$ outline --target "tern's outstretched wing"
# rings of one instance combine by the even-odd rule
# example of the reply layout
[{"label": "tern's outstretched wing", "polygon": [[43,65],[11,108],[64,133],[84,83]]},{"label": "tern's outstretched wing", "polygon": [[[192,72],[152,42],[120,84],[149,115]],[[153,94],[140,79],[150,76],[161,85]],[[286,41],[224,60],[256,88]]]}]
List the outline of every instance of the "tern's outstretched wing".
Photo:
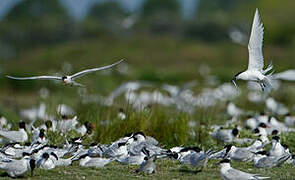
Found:
[{"label": "tern's outstretched wing", "polygon": [[273,77],[275,79],[282,80],[291,81],[295,81],[295,70],[291,69],[292,70],[289,70],[279,73],[274,74]]},{"label": "tern's outstretched wing", "polygon": [[89,69],[79,72],[71,76],[72,79],[74,79],[84,76],[84,75],[89,73],[103,70],[107,69],[112,68],[112,67],[117,65],[124,61],[124,59],[121,60],[113,64],[106,66],[97,68]]},{"label": "tern's outstretched wing", "polygon": [[36,79],[45,80],[62,80],[62,78],[57,76],[42,76],[26,77],[17,77],[9,76],[7,75],[6,77],[11,79],[18,80],[38,80]]},{"label": "tern's outstretched wing", "polygon": [[263,41],[264,28],[259,15],[258,9],[256,9],[256,10],[253,22],[252,27],[250,38],[248,46],[249,55],[249,59],[248,70],[262,70],[263,66],[264,66],[263,55],[262,49]]}]

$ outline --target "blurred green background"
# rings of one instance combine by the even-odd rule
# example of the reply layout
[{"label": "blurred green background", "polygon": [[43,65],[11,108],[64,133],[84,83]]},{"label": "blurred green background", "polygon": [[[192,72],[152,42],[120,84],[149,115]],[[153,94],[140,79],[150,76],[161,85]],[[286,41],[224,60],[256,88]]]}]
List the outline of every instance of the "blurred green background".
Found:
[{"label": "blurred green background", "polygon": [[[233,75],[247,67],[248,55],[247,45],[255,10],[258,7],[265,29],[263,51],[266,65],[272,60],[276,73],[289,69],[295,69],[295,5],[294,0],[117,0],[0,0],[0,115],[4,115],[13,126],[13,130],[17,128],[17,123],[22,119],[19,112],[23,109],[38,107],[40,103],[45,103],[47,113],[56,115],[56,105],[66,104],[74,108],[81,123],[89,121],[97,125],[94,138],[85,141],[108,143],[121,137],[126,133],[140,130],[157,139],[163,148],[183,145],[191,146],[195,145],[206,148],[220,149],[224,146],[218,143],[209,136],[210,125],[222,124],[230,118],[226,113],[226,102],[220,102],[211,107],[196,109],[194,113],[183,112],[173,106],[165,107],[155,103],[141,111],[135,111],[122,95],[116,99],[112,107],[97,103],[83,103],[83,97],[78,95],[84,92],[81,88],[65,86],[49,81],[18,81],[7,79],[4,75],[26,76],[71,74],[87,68],[98,67],[112,63],[124,58],[125,62],[112,70],[90,74],[77,81],[87,86],[87,93],[92,101],[99,97],[106,97],[124,82],[137,81],[147,82],[153,84],[144,91],[158,90],[169,97],[169,93],[163,91],[162,84],[166,84],[183,86],[183,84],[194,80],[198,83],[192,90],[195,96],[228,82],[232,79]],[[114,164],[100,170],[75,166],[68,168],[58,168],[52,171],[39,170],[33,178],[38,179],[57,177],[72,179],[79,179],[83,177],[88,179],[107,178],[118,179],[127,178],[131,179],[143,177],[133,173],[137,167]],[[160,162],[159,173],[152,177],[159,179],[182,179],[186,178],[203,179],[216,179],[220,177],[218,166],[211,164],[204,172],[196,176],[194,168],[184,168],[176,162]],[[290,179],[294,177],[294,168],[290,165],[267,170],[254,168],[250,163],[232,163],[237,167],[277,179]],[[270,94],[277,100],[285,104],[294,115],[295,89],[293,83],[284,83],[281,89]],[[254,113],[266,110],[264,102],[256,104],[247,100],[246,84],[238,81],[242,94],[232,101],[239,106]],[[280,136],[283,143],[288,143],[291,153],[295,151],[295,133],[288,133]],[[47,131],[51,144],[64,142],[65,137]],[[118,108],[124,108],[127,118],[123,121],[117,118]],[[40,97],[40,90],[45,88],[49,90],[49,96],[45,100]],[[241,137],[254,137],[249,130],[241,130]],[[204,74],[210,75],[218,83],[208,86],[208,79]],[[68,138],[78,135],[74,132],[69,132]],[[239,118],[242,126],[245,115]],[[276,117],[282,121],[284,117]],[[42,122],[46,119],[38,119]]]},{"label": "blurred green background", "polygon": [[[53,83],[37,82],[23,83],[8,80],[4,78],[3,74],[26,76],[55,73],[63,70],[62,65],[66,62],[72,65],[72,73],[86,68],[100,66],[125,58],[132,71],[124,77],[109,77],[114,83],[106,83],[103,78],[92,75],[82,80],[92,82],[87,84],[96,91],[108,92],[118,83],[131,79],[178,82],[198,78],[198,67],[204,63],[209,65],[214,73],[223,81],[228,81],[235,72],[247,66],[247,43],[255,7],[259,8],[265,28],[264,49],[264,55],[267,63],[272,59],[277,72],[285,69],[294,67],[295,27],[294,9],[295,3],[291,0],[287,0],[282,3],[277,1],[257,0],[242,1],[228,0],[137,0],[87,0],[83,1],[73,0],[24,0],[3,0],[0,27],[1,91],[1,98],[11,98],[7,94],[13,91],[15,95],[25,93],[30,93],[45,85],[53,89],[57,88]],[[233,33],[240,34],[234,39],[230,38]]]}]

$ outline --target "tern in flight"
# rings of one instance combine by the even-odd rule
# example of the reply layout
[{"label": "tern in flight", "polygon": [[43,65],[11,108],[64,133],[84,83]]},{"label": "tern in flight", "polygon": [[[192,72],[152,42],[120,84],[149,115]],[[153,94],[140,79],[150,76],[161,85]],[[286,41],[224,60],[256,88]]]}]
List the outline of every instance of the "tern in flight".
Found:
[{"label": "tern in flight", "polygon": [[79,78],[89,73],[103,70],[111,68],[119,64],[125,60],[123,59],[113,64],[102,67],[90,69],[87,69],[80,72],[74,74],[70,76],[43,76],[25,77],[17,77],[9,76],[7,75],[6,77],[11,79],[18,80],[39,80],[37,79],[44,80],[55,80],[62,81],[64,84],[69,85],[79,86],[83,87],[85,86],[76,82],[75,83],[75,79]]},{"label": "tern in flight", "polygon": [[249,56],[249,60],[248,69],[245,71],[240,72],[236,74],[232,80],[232,83],[237,87],[235,80],[242,80],[256,82],[260,85],[263,91],[269,92],[271,88],[271,73],[267,75],[266,74],[273,69],[272,63],[264,70],[263,71],[264,63],[262,48],[263,40],[264,28],[259,15],[258,9],[256,9],[251,32],[250,38],[248,46]]}]

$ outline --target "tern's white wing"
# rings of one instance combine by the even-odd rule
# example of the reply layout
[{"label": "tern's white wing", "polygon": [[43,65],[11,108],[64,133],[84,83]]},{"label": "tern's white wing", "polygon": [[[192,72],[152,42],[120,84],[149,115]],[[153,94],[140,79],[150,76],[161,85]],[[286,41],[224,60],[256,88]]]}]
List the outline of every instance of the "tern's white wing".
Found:
[{"label": "tern's white wing", "polygon": [[289,70],[279,73],[273,75],[274,80],[275,79],[284,80],[291,81],[295,81],[295,71],[294,69],[290,69],[292,70]]},{"label": "tern's white wing", "polygon": [[103,158],[94,158],[90,159],[85,165],[86,166],[103,167],[104,167],[104,166],[112,161],[111,159]]},{"label": "tern's white wing", "polygon": [[263,57],[262,47],[263,41],[264,28],[259,15],[258,9],[256,9],[256,10],[253,22],[252,27],[250,38],[248,46],[249,55],[249,59],[248,70],[262,70],[263,66],[264,66]]},{"label": "tern's white wing", "polygon": [[[228,170],[224,175],[225,175],[227,179],[232,180],[236,179],[245,180],[254,180],[258,179],[257,180],[261,179],[261,178],[261,177],[256,176],[258,175],[248,173],[232,168]],[[262,176],[262,178],[262,180],[263,178]]]},{"label": "tern's white wing", "polygon": [[78,78],[84,76],[84,75],[92,72],[99,71],[103,70],[108,69],[119,64],[125,60],[123,59],[113,64],[106,66],[97,68],[89,69],[79,72],[71,76],[72,79]]},{"label": "tern's white wing", "polygon": [[25,164],[24,160],[13,160],[13,161],[6,163],[0,163],[0,168],[3,170],[5,170],[9,172],[12,171],[22,173],[23,171],[23,173],[27,170],[27,166],[25,166]]},{"label": "tern's white wing", "polygon": [[0,136],[2,136],[9,140],[16,142],[18,142],[22,143],[24,141],[23,138],[24,140],[23,135],[23,133],[19,131],[10,131],[0,130]]},{"label": "tern's white wing", "polygon": [[36,79],[45,80],[62,80],[62,78],[57,76],[42,76],[26,77],[17,77],[9,76],[7,75],[6,77],[11,79],[20,80],[38,80]]}]

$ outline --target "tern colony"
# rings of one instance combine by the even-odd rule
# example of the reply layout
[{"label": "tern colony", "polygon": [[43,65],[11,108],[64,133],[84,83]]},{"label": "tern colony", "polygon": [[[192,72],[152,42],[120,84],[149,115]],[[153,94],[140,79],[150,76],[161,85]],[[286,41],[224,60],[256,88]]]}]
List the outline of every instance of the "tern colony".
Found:
[{"label": "tern colony", "polygon": [[[228,124],[236,123],[237,117],[247,114],[254,114],[236,107],[231,101],[227,105],[227,113],[233,118],[223,126],[212,126],[211,137],[225,144],[224,148],[220,150],[210,149],[206,151],[197,147],[185,147],[181,146],[168,149],[161,147],[156,139],[141,132],[132,132],[109,144],[92,143],[87,145],[82,143],[84,138],[93,134],[94,125],[88,122],[80,124],[77,116],[70,118],[75,112],[69,107],[62,104],[57,107],[57,111],[63,115],[61,120],[55,120],[56,118],[45,113],[45,105],[41,104],[38,108],[21,111],[21,116],[31,120],[29,124],[19,122],[19,131],[10,131],[11,126],[4,117],[0,117],[2,129],[0,133],[2,146],[0,153],[0,169],[4,170],[11,177],[23,176],[29,170],[33,176],[33,170],[37,168],[49,170],[61,166],[69,166],[78,161],[79,166],[101,168],[114,161],[124,164],[138,165],[136,172],[141,172],[149,174],[156,173],[156,159],[178,160],[181,164],[189,164],[202,170],[211,159],[219,159],[221,177],[226,180],[267,179],[269,178],[236,169],[230,166],[230,161],[252,162],[254,167],[261,168],[270,168],[282,165],[284,163],[295,164],[295,158],[291,153],[287,145],[280,143],[280,133],[294,132],[295,120],[284,107],[273,99],[267,99],[267,106],[274,112],[285,116],[285,123],[277,121],[275,117],[269,116],[262,113],[254,116],[249,116],[245,123],[245,127],[251,130],[257,139],[239,138],[239,133],[243,127],[237,126],[232,129],[225,129]],[[269,92],[272,87],[272,63],[263,71],[264,64],[262,52],[263,28],[258,11],[256,9],[248,47],[249,53],[249,62],[248,69],[235,75],[232,81],[237,88],[235,80],[243,80],[258,83],[263,91]],[[163,85],[163,89],[167,90],[171,95],[171,99],[161,98],[166,101],[164,105],[182,102],[177,107],[183,110],[191,111],[193,107],[198,106],[209,107],[216,99],[223,100],[222,98],[230,88],[226,86],[211,92],[215,99],[210,99],[208,93],[198,97],[187,94],[182,94],[195,83],[190,83],[181,88],[169,85]],[[108,66],[81,71],[71,76],[64,76],[60,77],[54,76],[19,77],[7,76],[9,78],[17,80],[31,80],[40,79],[61,81],[65,84],[85,87],[73,80],[86,74],[114,67],[124,61],[122,60]],[[59,145],[51,145],[46,133],[55,132],[65,136],[70,131],[75,131],[82,136],[70,139]],[[127,89],[135,91],[143,85],[139,83],[126,83],[105,99],[110,106],[115,98]],[[43,118],[50,119],[38,127],[34,127],[35,119]],[[123,120],[127,117],[122,108],[117,116]],[[29,143],[28,133],[33,133]],[[133,93],[134,99],[138,99]],[[140,109],[138,104],[135,108]],[[268,145],[270,149],[266,151]],[[280,77],[285,75],[276,75]],[[232,144],[240,144],[237,146]]]}]

